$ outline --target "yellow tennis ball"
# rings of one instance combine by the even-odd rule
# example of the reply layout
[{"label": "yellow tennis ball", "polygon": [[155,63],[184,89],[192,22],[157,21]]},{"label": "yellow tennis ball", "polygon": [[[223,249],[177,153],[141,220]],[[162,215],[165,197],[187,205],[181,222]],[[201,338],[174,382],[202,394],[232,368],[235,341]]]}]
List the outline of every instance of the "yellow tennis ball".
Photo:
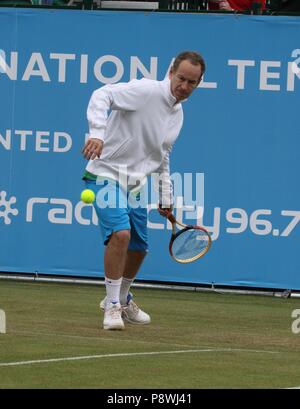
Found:
[{"label": "yellow tennis ball", "polygon": [[95,194],[92,190],[88,189],[86,189],[82,191],[81,196],[81,200],[85,203],[89,204],[94,202],[95,198]]}]

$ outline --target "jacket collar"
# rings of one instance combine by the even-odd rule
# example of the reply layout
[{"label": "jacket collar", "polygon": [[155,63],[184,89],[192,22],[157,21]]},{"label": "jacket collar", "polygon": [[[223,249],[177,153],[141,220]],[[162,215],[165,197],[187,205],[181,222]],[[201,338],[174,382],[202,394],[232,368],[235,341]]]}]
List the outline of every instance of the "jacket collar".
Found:
[{"label": "jacket collar", "polygon": [[178,104],[176,99],[171,92],[171,90],[170,79],[167,77],[162,81],[165,94],[168,104],[172,107],[179,106],[180,104],[179,102]]}]

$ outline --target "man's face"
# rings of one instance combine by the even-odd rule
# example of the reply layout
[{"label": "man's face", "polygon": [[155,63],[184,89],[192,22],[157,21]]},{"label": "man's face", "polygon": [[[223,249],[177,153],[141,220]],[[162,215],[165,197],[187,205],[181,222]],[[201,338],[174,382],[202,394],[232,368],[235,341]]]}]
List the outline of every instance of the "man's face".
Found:
[{"label": "man's face", "polygon": [[201,79],[202,75],[202,70],[201,65],[196,65],[192,64],[189,60],[183,60],[179,65],[175,72],[172,67],[169,74],[171,85],[171,93],[177,100],[179,102],[189,97],[198,85]]}]

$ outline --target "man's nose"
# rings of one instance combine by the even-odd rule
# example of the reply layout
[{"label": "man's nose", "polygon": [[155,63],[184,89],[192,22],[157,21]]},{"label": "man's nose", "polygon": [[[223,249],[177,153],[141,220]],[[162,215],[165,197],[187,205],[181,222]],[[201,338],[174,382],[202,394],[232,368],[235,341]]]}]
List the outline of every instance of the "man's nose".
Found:
[{"label": "man's nose", "polygon": [[188,83],[189,82],[185,81],[184,82],[183,81],[181,85],[183,90],[187,91],[189,87]]}]

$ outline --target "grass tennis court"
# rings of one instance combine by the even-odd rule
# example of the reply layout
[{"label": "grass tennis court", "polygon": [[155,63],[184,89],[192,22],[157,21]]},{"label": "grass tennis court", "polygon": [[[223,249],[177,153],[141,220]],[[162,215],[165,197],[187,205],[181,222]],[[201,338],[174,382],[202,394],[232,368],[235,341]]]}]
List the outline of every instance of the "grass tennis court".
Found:
[{"label": "grass tennis court", "polygon": [[132,388],[137,389],[158,388],[284,388],[300,386],[300,334],[293,334],[291,327],[293,319],[291,315],[293,310],[300,308],[300,300],[269,297],[134,288],[135,300],[151,315],[152,323],[147,326],[135,326],[127,324],[125,331],[105,331],[101,329],[102,315],[98,307],[99,301],[104,295],[104,287],[100,286],[12,281],[0,280],[0,308],[6,312],[7,334],[0,334],[0,388]]}]

